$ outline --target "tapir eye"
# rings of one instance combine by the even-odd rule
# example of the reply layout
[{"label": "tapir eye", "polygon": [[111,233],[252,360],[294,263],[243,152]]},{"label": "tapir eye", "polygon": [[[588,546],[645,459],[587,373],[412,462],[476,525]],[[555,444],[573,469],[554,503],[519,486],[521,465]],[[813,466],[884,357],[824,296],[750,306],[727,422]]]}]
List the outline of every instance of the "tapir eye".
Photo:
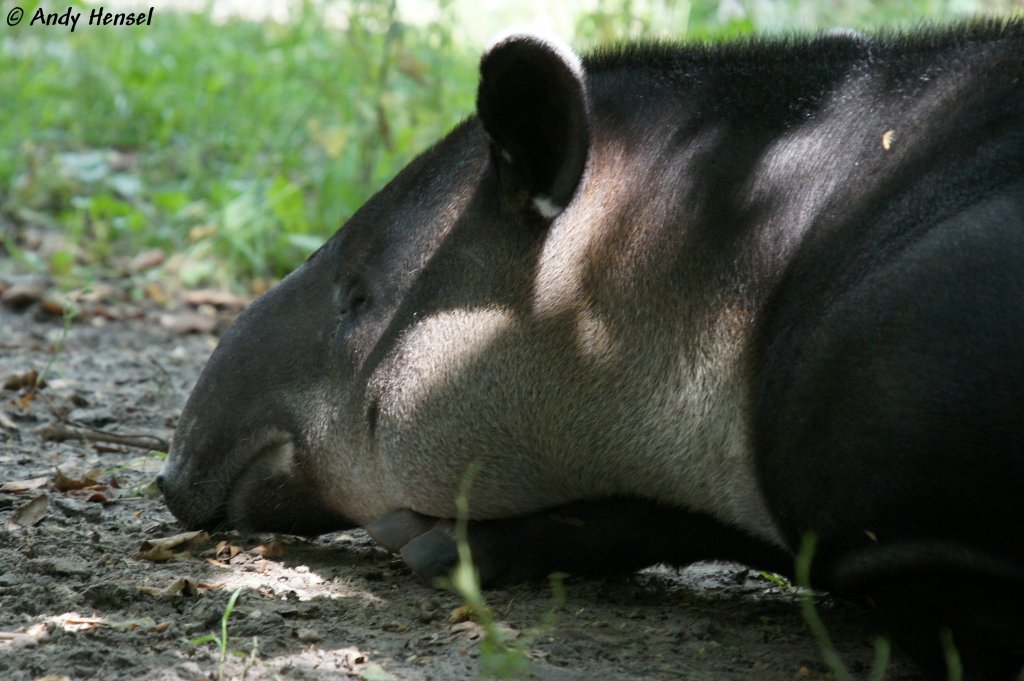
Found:
[{"label": "tapir eye", "polygon": [[356,282],[348,287],[346,292],[343,294],[339,311],[340,315],[350,315],[358,312],[366,303],[368,299],[365,288]]}]

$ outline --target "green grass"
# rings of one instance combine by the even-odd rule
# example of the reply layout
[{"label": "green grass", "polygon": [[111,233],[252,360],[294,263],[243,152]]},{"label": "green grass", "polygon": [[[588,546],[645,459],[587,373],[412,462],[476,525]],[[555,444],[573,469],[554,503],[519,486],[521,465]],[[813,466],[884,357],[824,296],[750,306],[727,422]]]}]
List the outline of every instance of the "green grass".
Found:
[{"label": "green grass", "polygon": [[534,643],[554,628],[558,611],[567,600],[563,582],[566,575],[556,572],[549,576],[552,593],[552,607],[539,622],[517,637],[511,636],[502,626],[483,594],[479,574],[474,564],[468,537],[470,494],[473,482],[480,469],[480,463],[473,462],[464,476],[456,502],[457,517],[455,529],[458,562],[448,578],[438,579],[438,585],[453,591],[462,599],[467,612],[481,627],[483,634],[479,647],[480,659],[478,678],[504,680],[521,679],[530,677],[531,649]]},{"label": "green grass", "polygon": [[480,643],[480,678],[515,679],[528,677],[530,667],[527,647],[521,642],[512,642],[499,625],[497,619],[483,596],[478,573],[473,563],[468,538],[469,504],[469,493],[474,479],[479,470],[479,464],[473,464],[464,477],[460,493],[456,501],[457,509],[456,538],[459,561],[451,575],[450,587],[463,599],[464,605],[483,629],[484,636]]},{"label": "green grass", "polygon": [[[117,271],[119,262],[146,248],[159,248],[173,255],[153,277],[170,274],[186,286],[225,286],[281,276],[301,261],[407,162],[472,110],[479,48],[497,22],[530,21],[544,16],[547,4],[537,0],[490,17],[472,2],[457,0],[423,0],[432,19],[414,24],[389,0],[292,1],[293,20],[284,24],[233,19],[217,24],[208,13],[178,13],[158,5],[152,26],[129,29],[79,26],[74,33],[54,27],[0,25],[0,249],[19,267],[48,271],[70,288]],[[626,36],[687,36],[705,39],[749,33],[841,25],[857,27],[943,18],[967,12],[1009,12],[1015,0],[914,0],[902,3],[861,0],[833,2],[735,0],[732,12],[719,12],[719,0],[606,0],[596,6],[581,3],[566,37],[582,48]],[[34,230],[61,235],[55,246],[37,250],[28,235]],[[30,17],[38,1],[21,4]],[[332,13],[343,15],[343,22],[327,20]]]},{"label": "green grass", "polygon": [[[212,634],[189,641],[193,645],[203,645],[207,643],[215,643],[220,651],[219,662],[219,671],[218,676],[223,677],[223,670],[228,654],[236,651],[229,650],[228,623],[242,588],[240,587],[232,592],[226,605],[221,618],[221,630],[220,634]],[[245,653],[235,653],[241,655]]]},{"label": "green grass", "polygon": [[[796,583],[802,590],[799,595],[799,601],[802,614],[821,651],[822,657],[834,678],[838,681],[854,681],[854,676],[849,672],[829,634],[826,626],[821,618],[815,601],[816,597],[811,584],[811,565],[816,549],[817,539],[814,533],[806,533],[803,538],[795,563],[795,575]],[[883,681],[889,663],[891,652],[891,645],[887,638],[876,636],[874,641],[875,657],[868,681]]]},{"label": "green grass", "polygon": [[226,284],[241,278],[281,275],[290,270],[404,164],[472,109],[474,57],[453,45],[443,24],[414,29],[403,26],[386,3],[346,3],[349,25],[344,29],[329,29],[322,10],[310,3],[296,3],[298,19],[287,25],[232,20],[217,26],[206,14],[185,14],[157,8],[154,25],[129,31],[80,27],[74,32],[23,26],[3,30],[0,46],[0,119],[0,208],[8,225],[43,225],[63,232],[68,246],[44,262],[25,262],[61,275],[71,275],[83,265],[107,267],[120,257],[154,246],[182,256],[171,266],[187,284]]}]

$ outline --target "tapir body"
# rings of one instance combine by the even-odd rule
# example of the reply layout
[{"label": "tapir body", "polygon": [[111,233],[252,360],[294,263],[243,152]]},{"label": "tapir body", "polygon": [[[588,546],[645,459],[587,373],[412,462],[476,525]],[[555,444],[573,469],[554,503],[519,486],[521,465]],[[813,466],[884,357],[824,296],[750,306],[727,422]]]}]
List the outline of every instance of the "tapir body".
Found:
[{"label": "tapir body", "polygon": [[604,572],[721,557],[786,572],[805,537],[815,536],[812,577],[815,585],[874,597],[883,627],[916,656],[927,676],[943,679],[951,640],[969,679],[1015,678],[1024,660],[1024,175],[1024,22],[1011,20],[877,37],[849,33],[721,45],[633,45],[581,59],[556,41],[526,34],[502,36],[483,55],[476,115],[404,169],[308,261],[250,307],[224,336],[187,402],[161,482],[169,507],[185,524],[313,534],[360,524],[425,575],[443,570],[455,560],[450,525],[461,489],[467,489],[474,562],[493,580],[529,578],[554,570]]}]

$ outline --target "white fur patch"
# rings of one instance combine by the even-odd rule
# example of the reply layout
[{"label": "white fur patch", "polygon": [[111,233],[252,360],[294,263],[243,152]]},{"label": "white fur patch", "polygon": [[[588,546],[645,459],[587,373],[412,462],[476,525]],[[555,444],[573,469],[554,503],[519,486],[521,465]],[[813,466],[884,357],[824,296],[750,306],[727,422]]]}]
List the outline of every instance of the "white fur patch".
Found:
[{"label": "white fur patch", "polygon": [[504,30],[492,38],[484,52],[485,55],[497,48],[509,42],[521,40],[527,40],[542,45],[560,58],[579,80],[583,80],[584,71],[581,59],[566,42],[557,36],[537,28],[526,26],[518,26]]},{"label": "white fur patch", "polygon": [[563,212],[564,208],[552,202],[549,197],[541,196],[537,196],[532,199],[533,206],[544,218],[552,218],[556,217]]},{"label": "white fur patch", "polygon": [[413,411],[423,403],[444,390],[446,383],[456,380],[471,365],[489,352],[492,344],[514,324],[514,317],[506,310],[496,307],[485,307],[476,309],[455,309],[437,312],[419,321],[410,337],[416,340],[403,346],[400,358],[401,366],[388,386],[394,403],[401,404],[404,410]]},{"label": "white fur patch", "polygon": [[[700,512],[780,546],[784,544],[758,485],[746,415],[750,408],[745,394],[741,337],[750,313],[739,301],[723,302],[709,308],[696,299],[692,309],[682,300],[663,308],[674,320],[693,319],[696,324],[666,323],[635,329],[630,326],[630,313],[617,307],[609,312],[607,299],[581,307],[587,296],[582,284],[589,268],[628,261],[627,256],[612,256],[598,263],[590,258],[609,230],[625,229],[608,223],[617,203],[644,189],[631,183],[642,176],[638,150],[610,142],[595,152],[586,177],[573,200],[547,235],[534,280],[533,315],[552,322],[575,317],[575,352],[585,358],[592,373],[578,379],[584,387],[588,378],[597,377],[602,402],[618,405],[609,411],[622,419],[601,432],[606,448],[594,444],[586,453],[575,453],[567,486],[578,480],[577,494],[646,498]],[[641,230],[646,224],[661,225],[664,218],[653,206],[634,216],[630,229]],[[580,386],[580,394],[592,400],[597,393]],[[692,339],[692,346],[682,352],[682,339]]]}]

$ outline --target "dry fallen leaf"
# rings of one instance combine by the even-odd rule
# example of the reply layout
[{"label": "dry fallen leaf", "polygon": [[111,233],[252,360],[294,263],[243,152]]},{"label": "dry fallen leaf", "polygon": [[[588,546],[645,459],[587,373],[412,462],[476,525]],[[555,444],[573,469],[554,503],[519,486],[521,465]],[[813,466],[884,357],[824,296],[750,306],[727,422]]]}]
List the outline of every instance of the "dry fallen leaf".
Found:
[{"label": "dry fallen leaf", "polygon": [[257,278],[250,283],[249,286],[250,293],[254,296],[260,296],[277,283],[277,279]]},{"label": "dry fallen leaf", "polygon": [[118,631],[131,631],[140,630],[147,631],[156,629],[159,625],[150,617],[142,617],[137,619],[119,620],[93,616],[82,616],[75,613],[69,613],[60,619],[61,627],[67,631],[89,632],[102,628],[108,628]]},{"label": "dry fallen leaf", "polygon": [[143,286],[143,290],[148,298],[158,305],[164,305],[168,302],[169,298],[168,294],[162,286],[154,282],[150,282]]},{"label": "dry fallen leaf", "polygon": [[40,309],[47,314],[58,317],[65,315],[68,311],[74,309],[73,304],[64,296],[60,294],[51,292],[45,295],[40,302]]},{"label": "dry fallen leaf", "polygon": [[46,288],[45,284],[32,282],[33,283],[17,283],[12,285],[4,291],[0,299],[7,307],[14,309],[22,309],[38,301],[46,293]]},{"label": "dry fallen leaf", "polygon": [[164,547],[151,547],[145,550],[137,552],[134,557],[138,559],[147,560],[154,562],[164,562],[172,559],[178,555],[191,555],[184,552],[177,554],[172,550]]},{"label": "dry fallen leaf", "polygon": [[483,634],[483,627],[478,623],[471,621],[465,621],[451,626],[450,631],[471,640],[477,640],[481,638]]},{"label": "dry fallen leaf", "polygon": [[363,681],[393,681],[397,678],[389,673],[376,663],[369,663],[362,671],[359,678]]},{"label": "dry fallen leaf", "polygon": [[81,616],[76,613],[69,613],[67,616],[62,618],[61,623],[62,628],[67,631],[81,631],[83,632],[95,630],[107,624],[106,620],[102,617],[88,616]]},{"label": "dry fallen leaf", "polygon": [[348,648],[335,651],[342,659],[341,665],[347,672],[354,672],[356,667],[366,664],[368,660],[365,654],[353,647]]},{"label": "dry fallen leaf", "polygon": [[456,624],[476,620],[476,613],[474,608],[469,605],[463,605],[452,610],[448,618],[449,623]]},{"label": "dry fallen leaf", "polygon": [[6,641],[16,648],[33,647],[49,639],[55,626],[52,622],[40,622],[28,627],[25,631],[15,632],[0,632],[0,642]]},{"label": "dry fallen leaf", "polygon": [[119,621],[108,620],[102,624],[116,631],[122,632],[139,630],[146,631],[152,631],[157,627],[157,623],[151,617],[140,617],[142,618]]},{"label": "dry fallen leaf", "polygon": [[207,590],[217,590],[222,589],[226,586],[226,582],[215,582],[217,583],[204,582],[200,581],[196,585],[198,589]]},{"label": "dry fallen leaf", "polygon": [[56,490],[64,492],[74,490],[78,490],[103,486],[98,480],[102,475],[101,471],[94,469],[87,472],[80,478],[75,478],[64,475],[60,469],[56,467],[55,478],[55,486]]},{"label": "dry fallen leaf", "polygon": [[242,553],[243,549],[237,545],[231,544],[229,541],[223,540],[217,544],[214,553],[220,560],[226,562],[233,558],[239,554]]},{"label": "dry fallen leaf", "polygon": [[242,310],[251,302],[251,298],[240,296],[227,292],[212,290],[196,290],[185,294],[184,299],[187,304],[198,307],[202,305],[211,305],[218,308],[233,310]]},{"label": "dry fallen leaf", "polygon": [[166,314],[160,316],[159,321],[161,326],[175,333],[182,335],[195,332],[200,333],[211,333],[216,327],[217,321],[215,317],[203,315],[195,312],[187,311],[177,314]]},{"label": "dry fallen leaf", "polygon": [[30,527],[39,523],[46,515],[48,511],[49,502],[49,498],[48,494],[41,494],[25,504],[15,509],[9,517],[6,523],[6,529],[9,531],[20,528]]},{"label": "dry fallen leaf", "polygon": [[138,592],[163,600],[170,600],[180,596],[190,598],[198,595],[198,588],[196,583],[190,578],[178,578],[168,585],[162,588],[158,587],[138,587]]},{"label": "dry fallen leaf", "polygon": [[39,381],[39,374],[34,368],[24,372],[11,374],[7,375],[3,380],[3,388],[6,390],[18,390],[22,388],[42,388],[46,385],[45,381]]},{"label": "dry fallen leaf", "polygon": [[201,225],[190,228],[188,237],[189,243],[195,243],[204,239],[215,235],[218,231],[217,227],[213,225]]},{"label": "dry fallen leaf", "polygon": [[184,556],[191,555],[191,550],[199,548],[210,541],[209,533],[203,531],[192,531],[164,538],[146,540],[142,542],[139,552],[135,554],[135,558],[157,562],[166,561],[179,555]]},{"label": "dry fallen leaf", "polygon": [[231,569],[231,566],[228,564],[217,560],[213,558],[206,558],[206,562],[212,566],[221,569]]},{"label": "dry fallen leaf", "polygon": [[39,642],[30,635],[16,632],[0,632],[0,641],[5,642],[13,649],[21,649],[33,647],[37,646]]},{"label": "dry fallen leaf", "polygon": [[19,481],[11,481],[0,483],[0,492],[15,493],[19,493],[36,490],[46,485],[50,481],[50,477],[42,477]]},{"label": "dry fallen leaf", "polygon": [[286,553],[286,549],[280,538],[276,537],[268,544],[257,546],[255,550],[262,558],[269,560],[279,559],[285,557]]},{"label": "dry fallen leaf", "polygon": [[98,480],[102,477],[102,472],[97,469],[90,470],[78,478],[65,475],[58,467],[55,474],[54,485],[56,490],[67,493],[75,497],[89,502],[106,504],[116,501],[120,496],[118,481],[113,476],[108,483],[103,483]]},{"label": "dry fallen leaf", "polygon": [[149,249],[141,252],[134,256],[128,264],[127,269],[131,272],[139,272],[155,268],[163,263],[166,258],[165,252],[160,249]]},{"label": "dry fallen leaf", "polygon": [[110,488],[105,489],[88,491],[85,495],[74,495],[84,498],[87,502],[107,504],[112,503],[118,499],[120,494],[116,489]]},{"label": "dry fallen leaf", "polygon": [[89,303],[104,303],[118,296],[118,291],[112,284],[96,281],[91,284],[89,288],[79,292],[76,297],[78,301]]}]

